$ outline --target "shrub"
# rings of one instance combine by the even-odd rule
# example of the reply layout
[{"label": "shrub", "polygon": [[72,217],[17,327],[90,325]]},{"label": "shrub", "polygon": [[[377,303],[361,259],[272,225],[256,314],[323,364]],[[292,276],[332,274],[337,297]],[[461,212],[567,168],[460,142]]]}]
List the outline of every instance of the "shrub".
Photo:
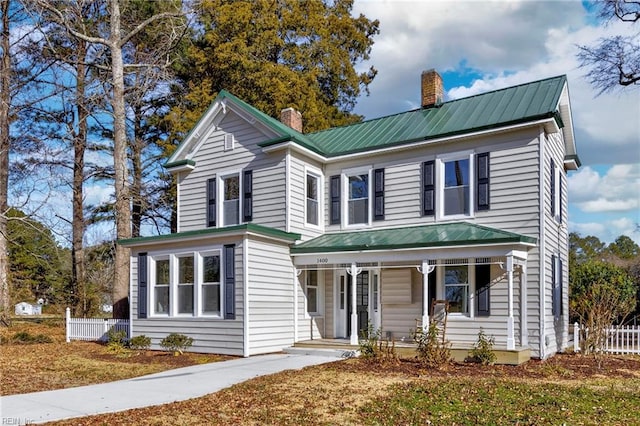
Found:
[{"label": "shrub", "polygon": [[193,342],[193,338],[180,334],[176,333],[172,333],[161,340],[160,345],[167,351],[174,352],[174,354],[183,354],[184,350],[192,346]]},{"label": "shrub", "polygon": [[141,336],[136,336],[130,339],[129,343],[129,347],[132,349],[137,350],[148,350],[151,344],[151,339],[148,337],[144,335],[139,335]]},{"label": "shrub", "polygon": [[370,322],[367,330],[361,330],[361,337],[359,341],[359,346],[361,357],[365,359],[377,358],[378,344],[381,334],[381,329],[375,330]]},{"label": "shrub", "polygon": [[470,356],[465,361],[479,363],[483,365],[491,365],[495,363],[497,357],[493,350],[495,339],[493,336],[487,336],[484,332],[482,326],[478,334],[478,339],[474,345],[473,349],[470,352]]},{"label": "shrub", "polygon": [[117,330],[113,327],[107,331],[106,342],[109,345],[119,345],[123,347],[127,344],[127,335],[126,331],[122,330]]},{"label": "shrub", "polygon": [[379,361],[377,362],[397,361],[398,357],[395,348],[395,343],[393,340],[385,339],[381,339],[382,333],[382,328],[374,329],[371,323],[369,323],[367,330],[361,332],[361,337],[359,341],[359,346],[361,357],[365,359]]},{"label": "shrub", "polygon": [[13,334],[12,341],[15,344],[31,344],[48,343],[52,343],[53,341],[49,336],[42,334],[33,335],[25,331],[24,331]]},{"label": "shrub", "polygon": [[444,337],[441,333],[436,322],[431,321],[425,334],[423,327],[417,328],[412,336],[417,346],[418,359],[428,367],[432,368],[441,366],[447,363],[451,360],[451,352],[449,342],[445,341]]}]

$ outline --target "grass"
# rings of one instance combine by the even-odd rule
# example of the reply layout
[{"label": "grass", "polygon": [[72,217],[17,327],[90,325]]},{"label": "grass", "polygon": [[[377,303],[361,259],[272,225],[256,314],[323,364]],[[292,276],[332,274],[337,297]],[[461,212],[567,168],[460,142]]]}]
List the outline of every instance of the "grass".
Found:
[{"label": "grass", "polygon": [[218,361],[226,358],[215,355],[189,354],[176,357],[168,353],[153,351],[125,351],[116,353],[110,352],[107,346],[92,342],[74,341],[66,344],[64,326],[58,321],[47,321],[39,323],[14,321],[12,327],[0,329],[0,336],[2,343],[0,347],[0,376],[2,380],[0,395],[7,395],[65,388],[107,382],[141,376],[179,367]]},{"label": "grass", "polygon": [[[560,355],[545,361],[531,361],[521,366],[483,366],[475,364],[452,364],[439,369],[428,369],[411,360],[381,362],[353,359],[257,378],[200,398],[170,404],[53,423],[60,425],[236,425],[333,425],[337,424],[378,425],[472,425],[481,424],[504,425],[597,425],[640,425],[636,410],[640,403],[640,356],[607,356],[601,369],[595,359],[578,355]],[[175,362],[192,364],[209,360],[205,355],[188,354],[176,357],[157,352],[119,357],[108,353],[105,346],[82,342],[64,343],[64,333],[59,328],[42,324],[35,328],[4,330],[9,336],[21,331],[52,336],[54,343],[25,345],[2,345],[0,370],[3,382],[2,394],[75,386],[135,376],[179,366]],[[13,388],[7,393],[7,383]]]},{"label": "grass", "polygon": [[[637,408],[640,403],[640,357],[617,357],[610,367],[604,370],[594,370],[592,360],[577,356],[559,356],[559,360],[533,361],[521,367],[503,366],[454,365],[438,370],[424,369],[414,363],[404,362],[389,366],[362,360],[349,360],[257,378],[204,397],[170,404],[54,423],[60,425],[124,425],[133,423],[143,425],[233,425],[331,425],[340,424],[373,425],[474,425],[481,424],[504,425],[565,425],[638,425]],[[564,372],[562,376],[554,375],[553,369]]]}]

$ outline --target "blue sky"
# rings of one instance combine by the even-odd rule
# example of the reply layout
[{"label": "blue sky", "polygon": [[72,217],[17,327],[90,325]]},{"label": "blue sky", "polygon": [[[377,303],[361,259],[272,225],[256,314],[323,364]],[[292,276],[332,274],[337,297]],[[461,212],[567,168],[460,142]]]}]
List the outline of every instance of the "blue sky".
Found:
[{"label": "blue sky", "polygon": [[640,144],[640,87],[636,86],[598,96],[584,77],[586,70],[580,68],[576,58],[577,46],[592,44],[600,38],[615,34],[638,34],[640,26],[616,22],[601,26],[589,3],[568,0],[560,1],[405,1],[355,0],[354,14],[362,13],[371,19],[380,19],[380,33],[375,39],[370,61],[362,65],[363,69],[371,65],[378,69],[378,74],[369,88],[370,94],[359,99],[354,112],[373,118],[419,107],[419,81],[422,70],[436,68],[443,77],[447,99],[453,99],[562,74],[568,77],[577,148],[583,167],[569,175],[569,229],[584,235],[594,235],[608,243],[624,233],[640,244]]}]

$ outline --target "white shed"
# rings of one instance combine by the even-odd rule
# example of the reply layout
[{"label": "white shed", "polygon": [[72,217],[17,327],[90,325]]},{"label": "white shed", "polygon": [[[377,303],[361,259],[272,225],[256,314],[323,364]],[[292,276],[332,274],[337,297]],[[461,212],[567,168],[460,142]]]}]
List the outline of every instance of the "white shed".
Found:
[{"label": "white shed", "polygon": [[38,304],[39,305],[35,305],[25,302],[21,302],[15,305],[15,315],[41,315],[42,306]]}]

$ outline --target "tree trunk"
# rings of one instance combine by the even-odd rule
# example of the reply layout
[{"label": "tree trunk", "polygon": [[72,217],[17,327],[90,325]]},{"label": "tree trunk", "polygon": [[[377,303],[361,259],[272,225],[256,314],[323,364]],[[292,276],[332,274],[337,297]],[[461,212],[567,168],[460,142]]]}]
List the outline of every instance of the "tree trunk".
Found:
[{"label": "tree trunk", "polygon": [[133,139],[131,147],[132,175],[132,189],[131,193],[132,205],[132,237],[139,237],[142,218],[143,203],[142,196],[142,144],[141,129],[140,122],[142,119],[142,113],[139,106],[135,106],[133,115],[134,131]]},{"label": "tree trunk", "polygon": [[10,308],[9,285],[9,277],[7,229],[8,193],[8,175],[10,142],[9,131],[9,109],[11,100],[10,93],[11,65],[9,49],[10,45],[9,32],[9,0],[0,0],[0,12],[2,16],[2,31],[0,35],[0,48],[1,52],[0,65],[0,177],[0,313],[7,314]]},{"label": "tree trunk", "polygon": [[[127,159],[127,146],[125,114],[124,86],[124,68],[121,44],[120,9],[118,0],[110,0],[110,49],[112,64],[113,90],[112,105],[114,129],[114,149],[115,197],[116,235],[117,239],[126,239],[131,237],[131,215]],[[129,318],[129,311],[128,291],[129,287],[129,249],[116,243],[115,256],[115,264],[113,294],[113,318]]]},{"label": "tree trunk", "polygon": [[76,102],[78,126],[74,141],[73,188],[72,211],[72,287],[74,294],[72,299],[76,312],[86,317],[88,309],[86,293],[85,260],[83,242],[85,231],[85,225],[83,211],[84,158],[87,139],[87,124],[88,112],[85,95],[86,71],[85,61],[87,42],[77,38],[76,75]]}]

